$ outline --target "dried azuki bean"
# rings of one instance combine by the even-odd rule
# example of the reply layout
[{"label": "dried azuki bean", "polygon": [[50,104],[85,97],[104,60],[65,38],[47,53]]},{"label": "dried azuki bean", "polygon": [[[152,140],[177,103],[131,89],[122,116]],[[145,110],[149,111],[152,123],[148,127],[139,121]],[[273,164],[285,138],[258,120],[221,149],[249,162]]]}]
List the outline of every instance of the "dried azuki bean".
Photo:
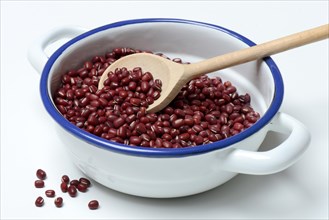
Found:
[{"label": "dried azuki bean", "polygon": [[162,146],[165,148],[172,148],[172,143],[168,141],[163,141]]},{"label": "dried azuki bean", "polygon": [[46,172],[44,170],[40,169],[39,168],[36,172],[36,176],[41,180],[42,180],[46,179]]},{"label": "dried azuki bean", "polygon": [[91,200],[88,204],[89,209],[94,210],[99,208],[99,202],[96,200]]},{"label": "dried azuki bean", "polygon": [[[94,56],[91,60],[87,60],[79,68],[70,70],[62,76],[60,88],[55,92],[54,101],[60,113],[73,124],[93,134],[112,141],[137,146],[151,147],[176,148],[192,146],[210,143],[235,135],[252,126],[260,117],[259,113],[255,112],[251,105],[251,99],[249,94],[238,94],[237,88],[229,81],[223,82],[219,77],[211,78],[207,76],[202,76],[194,79],[185,85],[173,101],[161,111],[156,113],[149,113],[145,110],[161,96],[162,82],[158,79],[154,79],[152,73],[143,71],[139,66],[130,70],[123,68],[117,68],[114,72],[110,72],[102,90],[97,89],[99,78],[108,66],[123,56],[134,53],[138,53],[143,51],[129,48],[116,48],[103,55]],[[175,58],[173,62],[185,63],[180,58]],[[168,59],[164,54],[157,54]]]},{"label": "dried azuki bean", "polygon": [[45,185],[43,180],[36,180],[34,183],[35,187],[38,188],[43,188],[44,186]]},{"label": "dried azuki bean", "polygon": [[130,104],[134,106],[139,106],[142,100],[138,98],[131,98],[130,100]]},{"label": "dried azuki bean", "polygon": [[35,205],[38,207],[42,207],[44,204],[44,199],[40,196],[36,198],[38,199],[35,200]]},{"label": "dried azuki bean", "polygon": [[79,183],[77,187],[78,191],[82,192],[86,192],[88,187],[87,185],[80,183]]},{"label": "dried azuki bean", "polygon": [[203,142],[203,137],[199,136],[196,136],[195,140],[194,141],[196,145],[202,144]]},{"label": "dried azuki bean", "polygon": [[118,118],[113,121],[113,124],[114,128],[118,128],[122,126],[125,122],[125,120],[121,117]]},{"label": "dried azuki bean", "polygon": [[82,177],[79,179],[79,183],[86,185],[88,187],[90,187],[91,183],[89,179]]},{"label": "dried azuki bean", "polygon": [[69,183],[70,180],[68,176],[67,175],[63,175],[61,179],[63,181],[61,182]]},{"label": "dried azuki bean", "polygon": [[141,79],[143,81],[149,82],[149,81],[153,80],[153,75],[149,72],[145,72]]},{"label": "dried azuki bean", "polygon": [[45,193],[46,196],[49,197],[54,197],[55,195],[55,191],[53,190],[46,190]]},{"label": "dried azuki bean", "polygon": [[206,116],[205,114],[205,119],[208,123],[212,124],[216,124],[217,122],[217,118],[212,114],[207,114]]},{"label": "dried azuki bean", "polygon": [[68,188],[67,192],[68,192],[71,197],[76,197],[77,193],[77,190],[75,186],[74,185],[70,185]]},{"label": "dried azuki bean", "polygon": [[64,182],[62,182],[60,186],[62,192],[66,193],[68,190],[68,183]]},{"label": "dried azuki bean", "polygon": [[62,207],[63,203],[63,198],[61,197],[57,197],[54,201],[55,206],[59,208]]},{"label": "dried azuki bean", "polygon": [[184,119],[178,119],[172,122],[172,127],[175,128],[179,128],[185,124]]},{"label": "dried azuki bean", "polygon": [[138,136],[131,136],[129,140],[130,144],[137,146],[142,142],[142,139]]},{"label": "dried azuki bean", "polygon": [[77,186],[79,183],[80,182],[76,179],[74,179],[70,181],[70,185],[72,185],[76,187],[77,187]]},{"label": "dried azuki bean", "polygon": [[234,129],[238,131],[241,131],[244,127],[244,125],[238,122],[236,122],[235,124],[234,122],[233,129]]}]

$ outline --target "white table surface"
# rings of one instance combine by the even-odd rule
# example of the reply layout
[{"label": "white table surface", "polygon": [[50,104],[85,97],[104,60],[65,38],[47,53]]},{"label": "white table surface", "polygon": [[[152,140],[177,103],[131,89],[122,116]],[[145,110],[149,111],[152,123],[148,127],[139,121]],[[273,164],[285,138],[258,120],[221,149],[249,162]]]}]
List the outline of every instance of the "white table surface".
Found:
[{"label": "white table surface", "polygon": [[[82,194],[73,199],[60,192],[58,185],[62,173],[77,178],[83,175],[72,163],[55,132],[55,123],[47,114],[42,104],[39,93],[39,76],[27,61],[26,52],[32,40],[56,26],[75,25],[89,29],[120,20],[149,17],[166,17],[192,19],[217,24],[236,31],[258,43],[328,23],[328,1],[283,1],[279,2],[245,1],[183,1],[179,2],[171,1],[118,2],[60,1],[45,1],[25,2],[1,1],[1,207],[0,214],[2,219],[156,219],[178,219],[182,218],[191,219],[328,219],[328,40],[273,56],[283,75],[285,86],[285,96],[281,111],[289,114],[301,121],[308,127],[312,135],[312,140],[309,148],[298,162],[283,172],[265,176],[240,175],[220,187],[198,195],[176,199],[150,199],[131,196],[114,191],[95,183],[88,193]],[[64,206],[59,209],[54,206],[52,199],[46,198],[46,204],[41,209],[34,206],[35,197],[44,194],[44,190],[53,187],[64,199]],[[48,173],[45,189],[34,188],[35,172],[38,168],[42,168]],[[100,210],[92,211],[87,208],[87,202],[92,199],[98,199],[101,204]],[[268,137],[263,146],[277,144],[279,137]]]}]

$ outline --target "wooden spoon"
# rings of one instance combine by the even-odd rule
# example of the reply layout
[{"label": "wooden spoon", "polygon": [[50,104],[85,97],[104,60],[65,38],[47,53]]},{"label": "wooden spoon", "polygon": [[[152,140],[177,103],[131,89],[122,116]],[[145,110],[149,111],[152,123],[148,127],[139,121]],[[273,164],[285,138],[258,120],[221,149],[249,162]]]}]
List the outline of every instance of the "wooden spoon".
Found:
[{"label": "wooden spoon", "polygon": [[109,72],[112,71],[114,72],[116,68],[126,67],[128,69],[132,69],[136,67],[141,67],[144,72],[148,71],[153,74],[154,79],[160,79],[162,82],[162,89],[160,98],[156,100],[153,104],[148,107],[147,112],[155,112],[159,111],[168,105],[176,96],[184,85],[192,79],[207,73],[219,70],[236,65],[259,59],[291,49],[318,41],[325,39],[329,37],[329,24],[327,24],[322,26],[312,29],[297,33],[248,48],[233,52],[215,57],[199,62],[191,64],[180,64],[153,54],[145,53],[139,53],[126,56],[121,58],[109,66],[104,72],[100,79],[98,89],[103,88],[103,84],[106,79]]}]

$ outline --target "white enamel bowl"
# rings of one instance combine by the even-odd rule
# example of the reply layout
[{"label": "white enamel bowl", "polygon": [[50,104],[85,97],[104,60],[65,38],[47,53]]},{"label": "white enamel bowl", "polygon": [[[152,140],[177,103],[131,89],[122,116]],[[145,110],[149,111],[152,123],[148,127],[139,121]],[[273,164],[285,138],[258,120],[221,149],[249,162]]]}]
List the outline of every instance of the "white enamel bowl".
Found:
[{"label": "white enamel bowl", "polygon": [[[165,198],[186,196],[202,192],[218,186],[234,177],[239,173],[261,175],[276,173],[292,165],[302,154],[308,146],[310,139],[310,134],[302,124],[290,116],[279,111],[283,98],[283,83],[279,70],[273,60],[270,58],[241,65],[215,73],[209,75],[219,75],[224,81],[230,80],[237,87],[240,94],[249,93],[252,98],[252,106],[261,114],[261,118],[256,124],[237,135],[221,141],[201,146],[178,149],[158,149],[129,146],[108,141],[86,132],[76,127],[61,116],[53,103],[52,96],[59,85],[61,74],[82,64],[85,60],[89,60],[95,55],[100,55],[116,47],[128,47],[164,53],[172,58],[179,57],[186,61],[194,62],[203,59],[254,45],[254,43],[241,35],[220,26],[192,21],[176,19],[140,19],[119,22],[103,26],[86,32],[78,28],[63,28],[57,29],[37,40],[31,47],[28,54],[28,58],[37,71],[42,72],[40,87],[42,100],[47,111],[57,124],[59,137],[67,148],[75,164],[88,176],[98,182],[112,189],[125,193],[144,197]],[[275,131],[287,134],[287,139],[273,149],[265,152],[257,152],[268,131]],[[62,46],[48,59],[44,51],[50,43],[68,37],[74,38]]]}]

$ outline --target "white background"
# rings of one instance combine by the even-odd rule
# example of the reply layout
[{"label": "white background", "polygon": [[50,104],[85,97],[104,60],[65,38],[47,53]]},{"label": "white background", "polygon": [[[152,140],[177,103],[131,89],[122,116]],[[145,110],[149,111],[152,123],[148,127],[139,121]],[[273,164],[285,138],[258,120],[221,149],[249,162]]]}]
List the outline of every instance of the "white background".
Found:
[{"label": "white background", "polygon": [[[1,208],[0,213],[2,219],[112,219],[155,219],[159,218],[216,219],[328,219],[328,40],[273,56],[283,75],[285,86],[285,96],[281,111],[289,114],[301,121],[308,127],[312,135],[310,147],[297,163],[281,173],[263,176],[240,175],[218,188],[198,195],[176,199],[147,199],[121,194],[95,183],[86,195],[81,193],[73,199],[59,191],[60,176],[66,174],[75,179],[83,175],[72,163],[55,132],[54,123],[44,109],[39,94],[39,76],[27,61],[26,52],[31,41],[52,28],[67,25],[76,25],[90,29],[120,20],[149,17],[166,17],[192,19],[217,24],[236,31],[258,43],[328,23],[328,1],[276,1],[272,2],[250,1],[207,1],[125,2],[51,1],[19,2],[1,1]],[[44,194],[44,190],[48,188],[56,189],[58,196],[64,197],[64,205],[60,210],[54,206],[53,199],[45,198],[45,205],[41,209],[34,206],[35,197]],[[45,189],[34,188],[35,172],[39,167],[47,171],[48,177]],[[100,209],[92,211],[87,208],[87,202],[92,199],[98,199],[101,204]],[[262,146],[275,145],[278,138],[268,138]]]}]

